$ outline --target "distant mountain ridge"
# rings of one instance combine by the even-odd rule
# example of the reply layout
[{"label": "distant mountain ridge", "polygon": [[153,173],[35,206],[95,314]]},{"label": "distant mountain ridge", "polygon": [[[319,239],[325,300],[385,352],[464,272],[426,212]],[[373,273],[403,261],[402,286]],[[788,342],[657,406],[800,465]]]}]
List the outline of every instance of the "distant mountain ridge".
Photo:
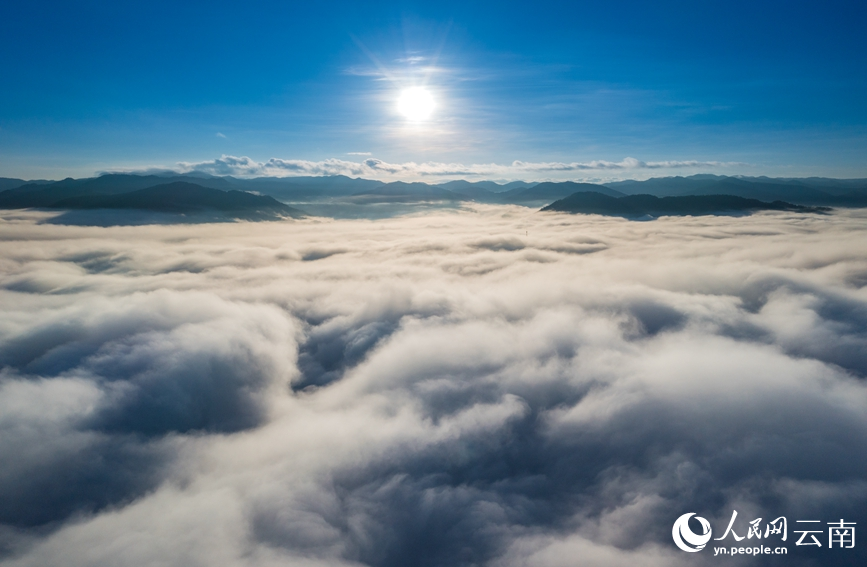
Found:
[{"label": "distant mountain ridge", "polygon": [[[117,193],[99,193],[77,194],[80,186],[72,183],[64,184],[73,189],[59,199],[48,202],[46,196],[57,197],[60,193],[58,187],[47,193],[39,191],[36,197],[42,207],[72,210],[89,209],[123,209],[182,214],[211,213],[217,212],[233,218],[244,218],[254,220],[276,219],[282,217],[303,217],[303,212],[278,201],[271,197],[234,190],[226,191],[184,181],[172,181],[137,190]],[[9,192],[0,193],[1,197]]]},{"label": "distant mountain ridge", "polygon": [[823,207],[809,207],[781,201],[767,202],[730,195],[701,195],[660,197],[644,194],[614,197],[594,192],[574,193],[541,209],[543,211],[551,211],[626,217],[631,218],[692,215],[693,216],[769,210],[822,213],[830,210]]},{"label": "distant mountain ridge", "polygon": [[[58,201],[77,196],[124,193],[167,183],[184,181],[220,190],[239,190],[268,195],[284,202],[302,202],[329,199],[346,199],[355,196],[380,194],[379,198],[371,197],[349,200],[356,202],[373,202],[388,201],[391,195],[395,201],[407,201],[436,199],[455,200],[478,200],[486,202],[499,202],[497,194],[510,189],[531,187],[533,183],[517,182],[501,185],[491,182],[449,182],[443,186],[420,183],[409,184],[402,182],[386,183],[381,181],[338,176],[267,177],[248,179],[196,175],[192,174],[169,175],[106,174],[96,178],[76,179],[70,178],[53,182],[37,183],[14,179],[0,180],[0,208],[50,207]],[[460,185],[468,194],[451,191],[449,186]]]},{"label": "distant mountain ridge", "polygon": [[867,206],[867,179],[860,179],[736,177],[705,174],[683,177],[654,178],[644,181],[625,181],[600,184],[570,182],[530,182],[518,181],[502,184],[491,181],[473,181],[459,180],[433,184],[417,182],[386,182],[342,176],[267,177],[244,179],[196,174],[174,174],[165,172],[158,174],[106,174],[95,178],[77,179],[70,178],[54,182],[29,182],[17,179],[0,178],[0,203],[0,208],[49,208],[69,199],[99,195],[118,195],[169,183],[184,182],[222,191],[240,191],[271,197],[283,203],[346,203],[357,205],[384,203],[407,204],[430,202],[457,203],[468,201],[493,204],[516,204],[533,207],[551,203],[577,192],[594,192],[614,197],[647,193],[658,197],[696,195],[729,195],[768,202],[781,201],[798,205],[850,207]]},{"label": "distant mountain ridge", "polygon": [[397,181],[349,196],[348,200],[356,203],[433,201],[453,201],[472,200],[468,196],[460,194],[438,186],[433,186],[422,183],[409,183]]},{"label": "distant mountain ridge", "polygon": [[579,192],[595,192],[614,197],[624,196],[622,192],[601,185],[566,181],[567,182],[543,182],[528,188],[517,188],[502,194],[502,202],[519,203],[550,201],[560,199]]},{"label": "distant mountain ridge", "polygon": [[867,206],[867,179],[840,180],[817,178],[793,179],[778,179],[763,177],[733,177],[709,175],[705,174],[686,177],[653,178],[643,181],[624,181],[604,184],[626,194],[648,194],[660,197],[671,196],[704,195],[731,195],[768,201],[780,200],[803,205],[844,206]]},{"label": "distant mountain ridge", "polygon": [[268,195],[285,202],[300,202],[325,198],[335,198],[346,197],[357,193],[371,190],[386,184],[382,181],[353,178],[341,175],[329,176],[276,177],[268,177],[248,179],[240,179],[232,177],[222,178],[230,183],[237,189],[252,191]]},{"label": "distant mountain ridge", "polygon": [[41,184],[54,183],[50,181],[38,180],[26,181],[22,179],[12,178],[8,178],[0,177],[0,192],[8,190],[17,188],[24,185],[31,184],[36,185]]},{"label": "distant mountain ridge", "polygon": [[493,181],[478,181],[472,182],[464,180],[456,180],[436,184],[438,186],[448,190],[470,196],[474,193],[481,191],[485,191],[491,193],[500,193],[519,188],[528,188],[537,184],[533,182],[515,181],[504,184],[499,184]]},{"label": "distant mountain ridge", "polygon": [[57,182],[42,184],[28,183],[0,193],[0,208],[52,207],[59,201],[75,197],[93,195],[116,195],[175,182],[188,182],[192,180],[199,186],[226,191],[234,188],[229,182],[222,178],[201,179],[178,176],[168,177],[151,175],[145,176],[126,174],[112,174],[94,178],[76,179],[68,178]]}]

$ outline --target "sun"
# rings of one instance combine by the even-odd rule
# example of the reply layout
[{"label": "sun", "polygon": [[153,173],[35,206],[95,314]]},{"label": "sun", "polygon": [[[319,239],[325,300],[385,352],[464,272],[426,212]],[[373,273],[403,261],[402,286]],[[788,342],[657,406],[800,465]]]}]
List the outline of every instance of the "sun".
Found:
[{"label": "sun", "polygon": [[399,112],[407,119],[414,122],[424,121],[430,117],[436,105],[432,96],[428,90],[422,87],[412,87],[403,90],[398,98],[397,107]]}]

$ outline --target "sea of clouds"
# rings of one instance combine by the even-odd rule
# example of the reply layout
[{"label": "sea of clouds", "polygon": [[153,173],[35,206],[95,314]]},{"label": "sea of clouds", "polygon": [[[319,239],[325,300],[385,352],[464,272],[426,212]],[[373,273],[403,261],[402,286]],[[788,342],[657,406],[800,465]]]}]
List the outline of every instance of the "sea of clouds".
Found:
[{"label": "sea of clouds", "polygon": [[[665,218],[641,223],[615,218],[540,213],[518,207],[476,206],[375,221],[313,218],[280,222],[94,227],[49,225],[47,212],[0,213],[0,564],[6,566],[485,566],[498,567],[865,564],[867,543],[848,550],[795,547],[795,520],[857,521],[859,531],[867,525],[867,210],[811,215],[771,212],[742,217]],[[788,557],[714,557],[711,550],[683,553],[671,542],[673,520],[690,511],[708,519],[717,538],[737,509],[736,531],[745,536],[747,520],[789,518]]]}]

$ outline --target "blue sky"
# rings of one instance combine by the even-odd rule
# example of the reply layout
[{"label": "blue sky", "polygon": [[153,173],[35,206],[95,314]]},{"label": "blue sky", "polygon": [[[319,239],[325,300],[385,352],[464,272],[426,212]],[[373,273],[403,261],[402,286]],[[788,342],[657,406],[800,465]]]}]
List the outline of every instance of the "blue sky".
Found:
[{"label": "blue sky", "polygon": [[[346,173],[387,178],[610,179],[707,172],[753,175],[867,177],[867,5],[863,2],[616,2],[532,3],[502,2],[207,2],[28,2],[5,2],[0,9],[0,176],[47,178],[90,175],[98,171],[158,168],[248,174]],[[429,121],[411,123],[395,109],[402,88],[424,85],[437,102]]]}]

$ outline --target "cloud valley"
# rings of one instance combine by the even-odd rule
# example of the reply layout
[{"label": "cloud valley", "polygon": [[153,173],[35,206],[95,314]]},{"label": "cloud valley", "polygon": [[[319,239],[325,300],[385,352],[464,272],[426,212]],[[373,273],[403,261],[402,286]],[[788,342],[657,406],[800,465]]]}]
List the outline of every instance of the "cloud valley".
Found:
[{"label": "cloud valley", "polygon": [[[312,218],[280,222],[147,226],[84,227],[51,225],[49,212],[0,212],[0,365],[0,455],[0,505],[0,562],[5,565],[477,565],[506,566],[712,564],[712,553],[685,554],[671,545],[671,523],[684,512],[697,512],[719,527],[737,509],[742,519],[786,515],[806,519],[862,521],[867,504],[867,290],[867,218],[862,208],[822,216],[769,211],[746,217],[667,217],[647,224],[606,217],[537,213],[521,207],[469,205],[459,209],[373,221]],[[795,553],[793,545],[783,565],[807,565],[834,555],[835,564],[860,564],[864,548]]]}]

